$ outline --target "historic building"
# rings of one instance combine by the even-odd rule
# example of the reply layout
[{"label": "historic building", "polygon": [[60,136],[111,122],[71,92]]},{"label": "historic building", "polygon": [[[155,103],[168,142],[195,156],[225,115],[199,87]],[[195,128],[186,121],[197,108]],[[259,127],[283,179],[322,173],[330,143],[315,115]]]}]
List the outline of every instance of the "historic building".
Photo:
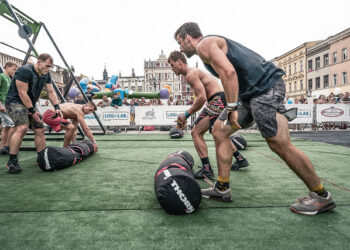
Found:
[{"label": "historic building", "polygon": [[170,66],[167,62],[167,58],[165,54],[161,51],[158,59],[154,61],[150,60],[145,60],[144,63],[145,90],[147,92],[154,92],[159,91],[162,87],[166,86],[170,86],[171,90],[171,95],[175,97],[179,95],[182,96],[182,87],[181,76],[177,76],[173,72]]},{"label": "historic building", "polygon": [[302,95],[307,96],[306,75],[306,50],[310,47],[318,43],[320,41],[314,41],[312,42],[307,42],[299,46],[272,60],[275,65],[280,68],[284,70],[285,74],[283,77],[283,79],[286,85],[286,95],[289,95],[291,97],[299,97]]},{"label": "historic building", "polygon": [[119,84],[121,88],[127,88],[130,90],[138,92],[144,92],[146,91],[145,82],[145,77],[143,76],[136,76],[134,69],[133,68],[130,76],[122,76],[121,71],[119,74]]},{"label": "historic building", "polygon": [[343,93],[350,90],[350,84],[348,78],[348,74],[350,70],[350,60],[347,52],[350,48],[350,28],[330,37],[329,37],[323,41],[311,47],[307,51],[307,69],[308,67],[307,82],[308,89],[312,94],[312,96],[317,97],[320,95],[328,95],[332,92],[336,94]]}]

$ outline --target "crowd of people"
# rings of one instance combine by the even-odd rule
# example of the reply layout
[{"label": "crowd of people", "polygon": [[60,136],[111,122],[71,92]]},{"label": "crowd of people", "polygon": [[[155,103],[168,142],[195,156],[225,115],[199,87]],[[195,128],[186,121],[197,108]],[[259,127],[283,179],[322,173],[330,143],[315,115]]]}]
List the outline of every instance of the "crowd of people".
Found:
[{"label": "crowd of people", "polygon": [[[317,98],[313,98],[312,101],[313,104],[346,104],[350,103],[350,99],[349,92],[344,92],[346,93],[340,93],[337,97],[334,93],[330,93],[327,97],[326,95],[321,95]],[[305,95],[301,95],[301,97],[292,99],[287,95],[284,100],[284,104],[308,104],[312,102],[303,96]]]}]

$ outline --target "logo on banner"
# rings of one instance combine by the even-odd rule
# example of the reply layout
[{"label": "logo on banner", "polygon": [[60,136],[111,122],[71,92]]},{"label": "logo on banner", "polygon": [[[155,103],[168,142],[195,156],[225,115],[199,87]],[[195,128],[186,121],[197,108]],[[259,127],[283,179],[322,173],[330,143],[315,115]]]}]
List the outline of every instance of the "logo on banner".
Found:
[{"label": "logo on banner", "polygon": [[178,116],[179,115],[186,112],[182,111],[184,112],[180,111],[166,111],[166,119],[176,119]]},{"label": "logo on banner", "polygon": [[310,118],[311,116],[311,110],[309,109],[302,109],[298,108],[297,115],[298,118]]},{"label": "logo on banner", "polygon": [[330,108],[322,110],[321,113],[323,116],[330,117],[338,117],[343,115],[344,114],[344,110],[333,107],[330,107]]},{"label": "logo on banner", "polygon": [[[85,114],[84,119],[90,120],[95,119],[95,116],[92,114],[88,114],[90,115],[86,115]],[[98,118],[100,118],[100,116],[101,115],[97,114]]]},{"label": "logo on banner", "polygon": [[150,120],[157,119],[155,115],[155,112],[153,108],[151,108],[153,109],[145,112],[143,117],[141,118],[145,120]]},{"label": "logo on banner", "polygon": [[103,115],[103,119],[106,120],[127,120],[128,118],[128,113],[126,112],[104,112]]}]

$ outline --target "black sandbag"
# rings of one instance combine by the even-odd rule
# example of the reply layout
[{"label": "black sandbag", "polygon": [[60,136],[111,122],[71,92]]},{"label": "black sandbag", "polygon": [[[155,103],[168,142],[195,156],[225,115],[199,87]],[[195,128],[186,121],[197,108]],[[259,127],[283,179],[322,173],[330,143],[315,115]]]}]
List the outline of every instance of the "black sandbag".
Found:
[{"label": "black sandbag", "polygon": [[55,147],[46,147],[46,148],[39,152],[37,160],[39,166],[41,170],[46,172],[58,170],[66,168],[74,165],[78,163],[78,158],[81,156],[78,154],[73,150],[69,148]]},{"label": "black sandbag", "polygon": [[76,152],[80,154],[81,154],[81,160],[83,160],[90,156],[91,151],[90,150],[89,146],[85,143],[80,142],[76,142],[69,145],[68,148],[70,148]]},{"label": "black sandbag", "polygon": [[247,144],[246,140],[243,138],[244,137],[238,134],[232,134],[230,137],[231,142],[233,143],[238,150],[245,150],[247,146]]},{"label": "black sandbag", "polygon": [[89,155],[90,157],[93,153],[94,155],[94,147],[92,142],[90,141],[92,140],[84,140],[80,142],[85,144],[89,147],[90,153],[89,151]]},{"label": "black sandbag", "polygon": [[202,197],[200,187],[192,175],[190,175],[188,171],[184,171],[181,169],[169,168],[162,171],[157,171],[155,179],[155,194],[158,201],[161,206],[167,213],[177,215],[190,214],[194,212],[198,209]]},{"label": "black sandbag", "polygon": [[186,160],[184,160],[182,155],[176,154],[171,154],[162,162],[160,164],[156,172],[156,176],[161,169],[166,168],[178,168],[189,172],[189,174],[193,176],[192,167],[188,164]]},{"label": "black sandbag", "polygon": [[176,128],[172,128],[171,130],[170,128],[169,135],[171,139],[173,139],[182,138],[184,134],[183,130]]},{"label": "black sandbag", "polygon": [[178,154],[182,156],[190,166],[191,168],[192,169],[194,165],[194,160],[192,156],[189,152],[185,151],[177,151],[173,153],[170,155],[174,154]]}]

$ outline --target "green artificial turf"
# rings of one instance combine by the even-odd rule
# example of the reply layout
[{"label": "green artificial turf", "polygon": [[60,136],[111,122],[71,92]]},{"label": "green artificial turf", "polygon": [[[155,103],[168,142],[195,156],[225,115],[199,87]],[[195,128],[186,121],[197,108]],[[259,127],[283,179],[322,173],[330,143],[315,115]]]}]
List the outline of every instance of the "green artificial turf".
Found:
[{"label": "green artificial turf", "polygon": [[[349,148],[293,138],[294,143],[310,157],[327,190],[331,192],[338,207],[333,212],[311,217],[298,215],[289,211],[289,207],[299,196],[307,194],[307,188],[281,160],[268,147],[259,134],[243,134],[248,143],[248,149],[240,152],[248,159],[250,167],[231,173],[231,186],[234,202],[224,203],[204,199],[195,214],[186,216],[174,216],[166,214],[160,207],[154,195],[154,174],[159,164],[169,153],[179,150],[185,150],[191,153],[195,160],[195,166],[200,165],[200,160],[195,151],[190,135],[178,140],[170,140],[167,134],[153,135],[114,135],[96,136],[99,147],[98,153],[73,167],[56,172],[44,173],[35,165],[36,152],[20,152],[19,159],[23,172],[18,175],[9,175],[3,167],[0,174],[0,249],[156,249],[212,249],[216,248],[255,249],[346,249],[350,244],[350,193]],[[210,135],[206,135],[211,163],[216,166],[214,143]],[[62,141],[47,141],[48,146],[62,146]],[[1,156],[0,163],[4,167],[8,156]],[[23,146],[32,146],[34,142],[24,141]],[[202,187],[208,187],[204,181],[198,181]]]}]

